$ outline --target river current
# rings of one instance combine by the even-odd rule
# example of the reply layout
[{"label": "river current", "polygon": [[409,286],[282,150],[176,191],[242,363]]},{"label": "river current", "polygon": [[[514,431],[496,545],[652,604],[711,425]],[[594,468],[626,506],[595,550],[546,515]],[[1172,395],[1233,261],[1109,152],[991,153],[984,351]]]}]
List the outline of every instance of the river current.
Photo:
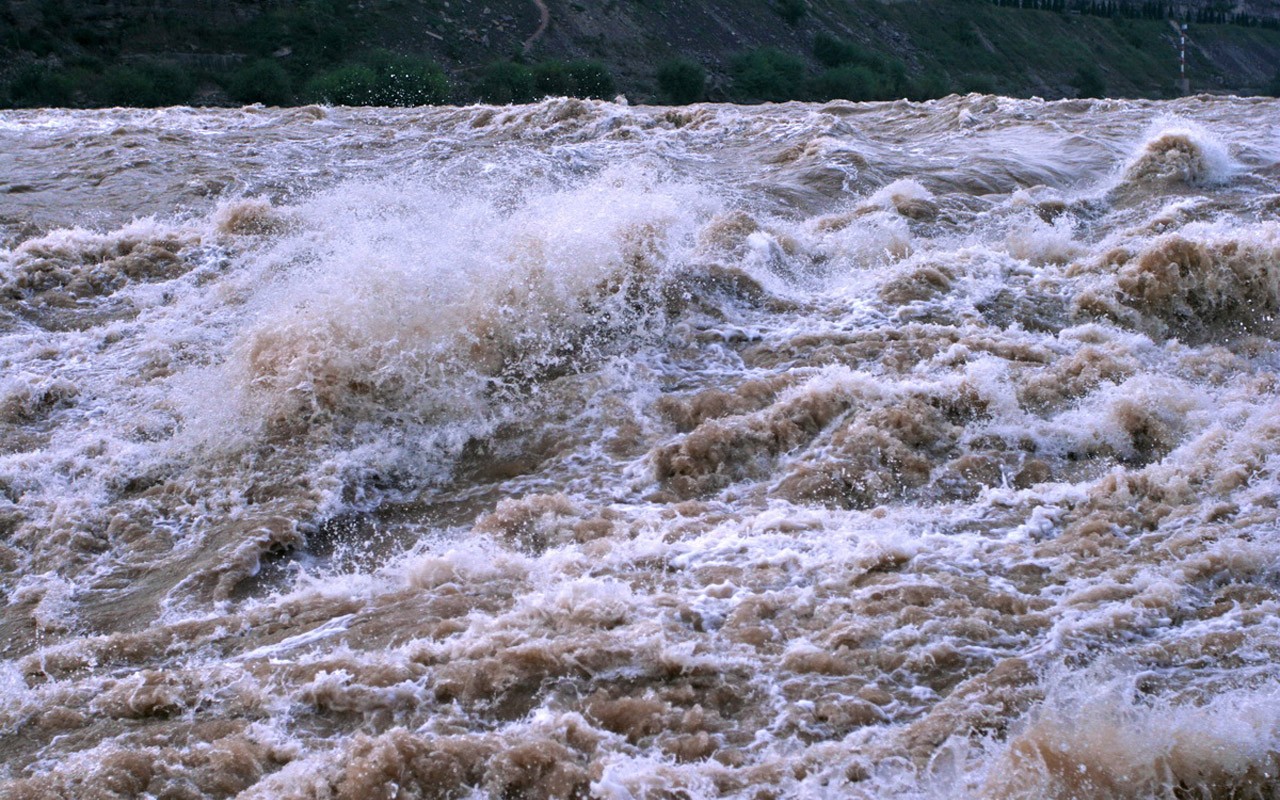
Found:
[{"label": "river current", "polygon": [[0,798],[1024,798],[1277,798],[1280,785],[1280,100],[1217,98],[1045,102],[973,95],[922,103],[659,107],[564,99],[508,108],[0,111]]}]

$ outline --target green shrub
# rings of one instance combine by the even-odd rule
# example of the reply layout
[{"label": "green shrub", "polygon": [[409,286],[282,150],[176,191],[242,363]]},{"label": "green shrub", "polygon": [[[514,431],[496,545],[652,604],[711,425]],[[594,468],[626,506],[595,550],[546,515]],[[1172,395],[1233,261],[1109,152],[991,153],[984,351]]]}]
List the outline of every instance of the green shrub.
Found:
[{"label": "green shrub", "polygon": [[486,67],[474,89],[481,101],[494,104],[523,103],[532,101],[536,93],[533,71],[521,64],[505,61],[492,63]]},{"label": "green shrub", "polygon": [[1070,83],[1076,90],[1078,98],[1100,98],[1105,96],[1106,90],[1105,82],[1097,66],[1089,65],[1078,68]]},{"label": "green shrub", "polygon": [[608,69],[600,62],[588,60],[571,61],[567,66],[568,73],[573,86],[572,96],[576,97],[609,99],[616,95],[614,79]]},{"label": "green shrub", "polygon": [[373,105],[378,83],[377,75],[373,69],[363,64],[347,64],[316,76],[308,82],[306,94],[314,101],[338,105]]},{"label": "green shrub", "polygon": [[906,96],[910,87],[910,83],[905,65],[897,59],[884,59],[876,71],[881,77],[887,89],[886,98],[897,98]]},{"label": "green shrub", "polygon": [[382,51],[377,51],[367,56],[363,63],[349,63],[323,73],[308,82],[306,95],[314,101],[343,105],[410,106],[442,103],[448,100],[449,88],[447,80],[439,69],[429,61]]},{"label": "green shrub", "polygon": [[0,85],[0,105],[7,107],[31,108],[36,107],[64,107],[70,105],[74,96],[75,82],[65,71],[52,69],[42,64],[31,64],[20,68],[13,73],[6,85]]},{"label": "green shrub", "polygon": [[93,92],[97,104],[111,106],[143,106],[152,105],[158,90],[152,79],[140,70],[129,66],[116,65],[107,69],[100,78]]},{"label": "green shrub", "polygon": [[847,65],[826,70],[812,81],[810,93],[813,99],[821,101],[837,99],[845,99],[855,101],[882,100],[893,96],[893,87],[886,81],[885,77],[864,66],[851,66]]},{"label": "green shrub", "polygon": [[176,65],[166,64],[149,64],[142,67],[143,72],[152,78],[156,85],[156,97],[159,105],[173,105],[190,103],[197,84],[195,76],[192,72]]},{"label": "green shrub", "polygon": [[148,63],[135,66],[119,64],[106,68],[91,90],[92,101],[99,106],[154,107],[176,105],[189,101],[195,85],[193,77],[183,70],[173,65],[154,63]]},{"label": "green shrub", "polygon": [[796,26],[805,15],[807,11],[807,5],[805,0],[777,0],[775,7],[775,11],[791,26]]},{"label": "green shrub", "polygon": [[431,61],[416,57],[396,54],[386,51],[376,51],[368,57],[368,63],[373,67],[379,83],[375,95],[375,104],[390,106],[413,106],[442,104],[449,99],[449,84],[442,71]]},{"label": "green shrub", "polygon": [[815,37],[813,52],[816,59],[830,69],[815,81],[815,91],[828,97],[849,96],[840,92],[857,92],[860,86],[864,96],[849,99],[886,99],[908,95],[911,91],[905,66],[900,60],[880,54],[856,44],[824,33]]},{"label": "green shrub", "polygon": [[996,94],[997,90],[996,82],[992,76],[983,74],[970,74],[962,76],[959,80],[959,85],[961,93],[975,93],[987,95]]},{"label": "green shrub", "polygon": [[230,97],[238,102],[246,104],[259,103],[266,105],[283,106],[292,102],[293,94],[289,76],[280,64],[273,60],[259,59],[239,68],[229,78],[225,88]]},{"label": "green shrub", "polygon": [[735,56],[731,62],[731,72],[733,80],[733,90],[737,99],[745,101],[782,101],[799,98],[802,94],[805,68],[804,63],[798,57],[774,48],[762,48]]},{"label": "green shrub", "polygon": [[664,63],[658,68],[657,81],[664,100],[669,103],[680,105],[698,102],[703,99],[706,79],[705,72],[699,64],[688,59],[678,58]]},{"label": "green shrub", "polygon": [[535,89],[533,93],[536,97],[559,96],[574,96],[576,88],[567,63],[562,61],[555,60],[541,63],[534,66],[532,70]]},{"label": "green shrub", "polygon": [[532,67],[512,62],[495,62],[486,68],[474,89],[481,101],[498,104],[528,102],[545,96],[558,96],[607,98],[615,95],[615,84],[612,76],[604,65],[589,59],[568,62],[556,61],[543,62]]},{"label": "green shrub", "polygon": [[907,84],[906,97],[915,101],[929,100],[944,97],[952,92],[950,83],[943,73],[936,71],[932,71],[919,76]]},{"label": "green shrub", "polygon": [[812,50],[815,57],[822,65],[830,68],[852,64],[869,64],[878,58],[875,54],[854,43],[843,40],[824,32],[818,34],[815,38]]}]

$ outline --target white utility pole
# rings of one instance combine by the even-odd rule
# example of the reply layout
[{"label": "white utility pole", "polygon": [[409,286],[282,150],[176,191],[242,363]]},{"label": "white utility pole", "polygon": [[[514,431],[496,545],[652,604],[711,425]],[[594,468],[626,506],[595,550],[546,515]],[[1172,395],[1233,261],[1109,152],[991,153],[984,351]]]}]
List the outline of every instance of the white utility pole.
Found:
[{"label": "white utility pole", "polygon": [[1178,35],[1179,49],[1179,72],[1178,89],[1181,95],[1185,96],[1190,94],[1190,87],[1186,69],[1186,58],[1187,24],[1169,20],[1170,24]]}]

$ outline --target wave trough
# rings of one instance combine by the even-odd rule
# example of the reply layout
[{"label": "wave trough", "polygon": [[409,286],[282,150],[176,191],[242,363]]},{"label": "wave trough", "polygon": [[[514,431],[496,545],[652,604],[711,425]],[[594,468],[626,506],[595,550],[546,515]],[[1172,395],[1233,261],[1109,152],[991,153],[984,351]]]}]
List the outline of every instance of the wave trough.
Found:
[{"label": "wave trough", "polygon": [[[0,797],[1014,798],[1271,797],[1280,791],[1280,559],[1280,175],[1276,147],[1257,141],[1277,102],[1236,98],[1048,103],[971,95],[925,103],[650,108],[561,99],[515,108],[0,112],[0,146],[24,156],[0,167],[0,184],[22,185],[0,220]],[[91,164],[100,178],[92,190],[75,177]],[[144,147],[150,168],[124,163]]]}]

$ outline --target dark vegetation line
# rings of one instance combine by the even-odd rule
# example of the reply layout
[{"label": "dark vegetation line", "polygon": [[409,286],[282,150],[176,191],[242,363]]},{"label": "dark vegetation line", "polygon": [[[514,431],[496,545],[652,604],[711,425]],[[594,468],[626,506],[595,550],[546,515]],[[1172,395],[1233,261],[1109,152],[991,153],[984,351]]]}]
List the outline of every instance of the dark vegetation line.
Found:
[{"label": "dark vegetation line", "polygon": [[[530,38],[513,40],[516,54],[468,67],[468,57],[451,38],[427,30],[426,35],[443,43],[448,73],[432,58],[399,41],[394,47],[376,46],[389,36],[374,27],[379,19],[349,0],[304,0],[270,5],[254,15],[221,19],[141,17],[126,24],[105,25],[77,11],[72,0],[39,0],[36,19],[19,20],[10,1],[0,6],[0,108],[332,103],[401,106],[467,102],[521,103],[552,95],[611,99],[620,89],[606,41],[596,43],[605,55],[587,58],[530,58],[529,46],[543,37],[551,17],[546,3],[536,0],[540,22]],[[1181,10],[1160,2],[1122,3],[1109,0],[959,0],[950,3],[877,5],[868,25],[910,30],[914,55],[888,51],[821,28],[810,0],[760,0],[776,14],[772,25],[787,33],[789,46],[754,47],[721,54],[681,56],[655,50],[649,62],[627,64],[627,91],[636,101],[684,104],[706,100],[739,102],[928,99],[956,92],[1026,94],[1045,91],[1026,74],[1033,69],[1055,75],[1062,96],[1104,96],[1110,76],[1120,76],[1150,97],[1172,92],[1166,19],[1187,19],[1203,27],[1264,29],[1280,28],[1280,22],[1217,9]],[[1105,26],[1114,45],[1105,62],[1093,57],[1082,41],[1037,41],[1032,34],[1002,32],[1002,24],[1024,18],[1027,31],[1062,31],[1072,15],[1109,18],[1089,24]],[[914,18],[925,5],[941,12],[924,25]],[[1263,91],[1280,96],[1280,67]],[[638,6],[662,8],[663,0],[628,0]],[[1006,35],[994,46],[983,31]],[[398,18],[384,12],[382,23]]]}]

